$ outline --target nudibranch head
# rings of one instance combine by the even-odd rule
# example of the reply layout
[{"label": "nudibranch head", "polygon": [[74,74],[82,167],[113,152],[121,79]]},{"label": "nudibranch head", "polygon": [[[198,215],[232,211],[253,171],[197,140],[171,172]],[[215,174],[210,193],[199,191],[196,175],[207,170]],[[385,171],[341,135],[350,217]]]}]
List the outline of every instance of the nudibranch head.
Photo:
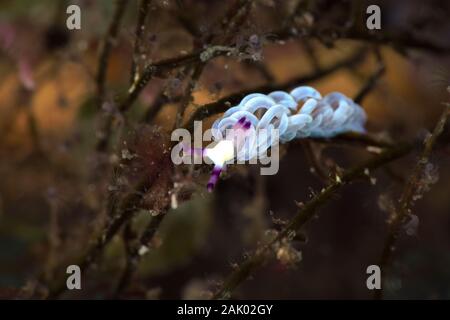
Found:
[{"label": "nudibranch head", "polygon": [[226,163],[234,159],[247,140],[249,130],[253,124],[244,117],[240,117],[237,121],[233,121],[234,123],[226,133],[225,137],[222,137],[212,144],[215,146],[204,148],[203,154],[211,160],[214,164],[214,168],[207,186],[208,191],[211,192],[216,184],[221,173],[225,167]]},{"label": "nudibranch head", "polygon": [[216,143],[214,147],[209,147],[204,150],[204,155],[208,157],[215,165],[222,166],[228,161],[232,160],[235,156],[233,141],[229,140],[221,140]]}]

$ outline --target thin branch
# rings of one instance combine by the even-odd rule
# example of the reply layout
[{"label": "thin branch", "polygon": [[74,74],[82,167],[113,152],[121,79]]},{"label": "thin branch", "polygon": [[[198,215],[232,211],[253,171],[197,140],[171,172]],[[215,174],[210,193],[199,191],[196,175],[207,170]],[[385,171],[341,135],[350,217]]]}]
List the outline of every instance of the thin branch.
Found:
[{"label": "thin branch", "polygon": [[355,132],[350,132],[348,133],[344,133],[332,138],[314,138],[313,141],[317,143],[322,143],[331,144],[336,146],[341,145],[349,145],[362,146],[370,148],[371,147],[375,147],[381,149],[394,147],[395,145],[391,140],[374,136],[370,134],[363,134]]},{"label": "thin branch", "polygon": [[343,40],[352,40],[361,41],[374,44],[394,46],[397,48],[420,50],[442,55],[450,53],[450,47],[434,42],[429,39],[417,38],[408,33],[394,34],[388,34],[364,32],[356,29],[346,29],[340,33],[327,34],[325,31],[312,29],[303,29],[300,34],[295,28],[289,27],[273,33],[273,37],[280,39],[284,39],[298,37],[315,38],[324,43],[329,44],[331,39],[333,42],[340,39]]},{"label": "thin branch", "polygon": [[344,186],[354,181],[358,178],[363,177],[367,169],[372,170],[376,169],[383,165],[408,154],[412,149],[412,145],[408,144],[401,144],[394,148],[387,150],[356,167],[345,172],[341,177],[330,184],[299,209],[298,213],[294,217],[280,233],[270,242],[257,248],[254,253],[242,263],[229,275],[224,283],[214,295],[213,299],[224,299],[229,298],[236,287],[246,280],[255,269],[263,264],[267,259],[274,246],[279,242],[287,239],[298,230],[316,214],[317,209],[328,203],[339,190]]},{"label": "thin branch", "polygon": [[165,105],[170,102],[180,102],[181,97],[180,96],[176,97],[169,97],[165,92],[165,88],[163,88],[159,93],[152,105],[149,107],[145,113],[142,121],[146,123],[151,123],[156,116],[163,107]]},{"label": "thin branch", "polygon": [[315,49],[313,45],[309,39],[304,39],[302,43],[306,53],[309,61],[312,65],[314,69],[314,70],[319,71],[321,68],[321,64],[319,59],[316,54]]},{"label": "thin branch", "polygon": [[206,64],[202,63],[198,63],[193,69],[191,78],[187,85],[186,90],[184,97],[179,105],[178,111],[176,115],[173,130],[181,126],[185,111],[188,106],[192,100],[192,94]]},{"label": "thin branch", "polygon": [[[156,116],[163,107],[165,105],[170,102],[175,103],[181,103],[182,98],[183,98],[182,94],[175,96],[165,93],[170,91],[170,82],[166,81],[152,105],[148,109],[144,116],[143,122],[147,123],[151,123]],[[181,68],[177,70],[176,79],[180,79],[180,81],[184,81],[187,76],[187,72],[188,67],[184,67],[186,68]]]},{"label": "thin branch", "polygon": [[432,133],[425,141],[423,151],[410,176],[406,184],[398,204],[394,210],[392,218],[390,222],[389,232],[384,245],[382,254],[379,265],[382,271],[382,286],[381,290],[376,290],[375,294],[375,298],[380,299],[383,297],[383,289],[386,277],[387,270],[392,259],[392,256],[395,245],[401,233],[401,229],[406,219],[410,212],[413,202],[413,198],[420,184],[420,179],[425,169],[437,140],[443,131],[448,118],[450,114],[450,104],[446,104],[444,109]]},{"label": "thin branch", "polygon": [[375,71],[367,80],[354,99],[355,103],[360,104],[361,104],[366,97],[375,87],[378,81],[385,72],[385,65],[382,59],[380,52],[377,50],[375,52],[378,61],[378,65],[376,70]]},{"label": "thin branch", "polygon": [[275,82],[275,78],[266,65],[262,61],[244,60],[243,63],[252,68],[258,71],[260,74],[264,79],[266,81],[269,83]]},{"label": "thin branch", "polygon": [[[125,273],[129,268],[132,263],[131,258],[133,247],[133,243],[136,239],[136,234],[133,229],[132,226],[131,221],[130,221],[123,226],[122,239],[125,251]],[[117,299],[118,295],[118,294],[114,293],[112,297],[112,299]]]},{"label": "thin branch", "polygon": [[325,184],[329,182],[329,174],[326,169],[323,165],[320,157],[316,152],[314,142],[310,140],[306,140],[301,143],[307,159],[310,165],[310,171],[314,174]]},{"label": "thin branch", "polygon": [[371,33],[363,32],[360,30],[353,29],[351,30],[347,30],[342,36],[342,38],[361,41],[365,41],[378,44],[388,45],[407,48],[408,49],[414,49],[428,51],[437,54],[446,54],[450,52],[450,47],[439,44],[432,41],[430,39],[413,37],[415,36],[406,32],[398,35],[391,34]]},{"label": "thin branch", "polygon": [[100,108],[104,98],[105,88],[106,74],[108,67],[111,50],[113,46],[116,42],[119,29],[125,10],[127,2],[126,0],[117,0],[115,11],[107,32],[103,41],[103,45],[99,57],[98,69],[96,77],[97,92],[99,104],[98,103],[99,108]]},{"label": "thin branch", "polygon": [[135,60],[139,59],[141,52],[141,44],[143,33],[144,35],[146,18],[148,14],[151,3],[151,0],[141,0],[140,7],[139,5],[138,21],[136,25],[135,34],[135,39],[133,52],[133,56],[131,68],[130,78],[130,82],[132,85],[136,79],[137,81],[138,74],[139,74],[138,70],[138,66]]},{"label": "thin branch", "polygon": [[167,208],[164,212],[160,212],[157,216],[153,217],[141,236],[135,246],[131,246],[127,252],[125,269],[124,270],[120,277],[114,292],[113,297],[116,298],[120,297],[121,293],[126,289],[143,256],[148,250],[148,245],[154,237],[162,222],[164,218],[167,213]]},{"label": "thin branch", "polygon": [[238,0],[234,6],[229,10],[225,17],[221,22],[221,26],[223,31],[223,43],[228,43],[230,40],[246,20],[248,15],[250,11],[253,0]]},{"label": "thin branch", "polygon": [[176,68],[189,65],[200,62],[205,62],[213,59],[219,56],[229,54],[231,49],[227,47],[215,46],[208,49],[195,51],[195,52],[181,56],[162,60],[146,67],[143,71],[136,84],[129,89],[127,98],[120,104],[119,109],[120,112],[125,112],[129,109],[148,82],[153,76],[164,77],[169,72]]},{"label": "thin branch", "polygon": [[191,18],[190,20],[186,15],[189,11],[185,10],[187,9],[183,7],[178,10],[174,11],[173,14],[182,27],[192,36],[196,39],[198,39],[201,37],[201,33],[196,24],[194,20],[193,22]]}]

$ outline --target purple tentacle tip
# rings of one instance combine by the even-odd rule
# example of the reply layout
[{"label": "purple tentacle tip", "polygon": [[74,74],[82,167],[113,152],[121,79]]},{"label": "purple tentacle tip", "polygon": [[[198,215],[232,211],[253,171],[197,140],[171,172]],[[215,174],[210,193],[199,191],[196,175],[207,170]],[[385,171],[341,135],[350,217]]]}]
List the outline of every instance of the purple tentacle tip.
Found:
[{"label": "purple tentacle tip", "polygon": [[212,192],[212,191],[214,188],[219,179],[220,174],[222,170],[222,167],[218,166],[215,166],[210,177],[207,187],[208,192]]},{"label": "purple tentacle tip", "polygon": [[238,124],[243,124],[245,122],[246,118],[247,117],[242,117],[238,120]]},{"label": "purple tentacle tip", "polygon": [[251,125],[251,123],[252,122],[248,121],[246,122],[245,122],[244,126],[243,126],[245,130],[249,129]]}]

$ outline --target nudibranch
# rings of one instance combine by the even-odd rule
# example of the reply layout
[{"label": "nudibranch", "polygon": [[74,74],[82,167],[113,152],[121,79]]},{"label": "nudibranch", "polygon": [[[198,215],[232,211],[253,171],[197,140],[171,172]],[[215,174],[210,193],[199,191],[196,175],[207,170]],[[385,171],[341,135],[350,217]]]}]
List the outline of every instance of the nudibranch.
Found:
[{"label": "nudibranch", "polygon": [[[345,132],[352,132],[365,133],[364,125],[367,117],[365,111],[355,102],[341,93],[334,92],[322,97],[318,91],[308,86],[300,86],[289,92],[275,91],[268,94],[255,93],[245,96],[238,105],[230,108],[218,119],[212,124],[212,132],[215,143],[213,147],[195,151],[209,158],[214,164],[214,168],[207,186],[208,191],[212,191],[225,167],[226,163],[234,159],[244,161],[249,160],[264,153],[277,142],[285,143],[294,139],[310,137],[323,138],[329,138]],[[274,129],[277,133],[276,137],[270,134]],[[231,130],[232,134],[227,134]]]}]

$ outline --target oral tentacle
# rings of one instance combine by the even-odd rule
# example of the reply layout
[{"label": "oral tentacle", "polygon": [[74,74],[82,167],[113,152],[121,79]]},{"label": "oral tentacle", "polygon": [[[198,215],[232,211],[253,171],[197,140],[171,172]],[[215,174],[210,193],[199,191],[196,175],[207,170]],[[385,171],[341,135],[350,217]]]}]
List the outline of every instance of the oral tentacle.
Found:
[{"label": "oral tentacle", "polygon": [[214,166],[214,167],[207,185],[207,188],[208,192],[212,192],[219,179],[219,177],[223,169],[223,167],[218,165]]},{"label": "oral tentacle", "polygon": [[187,155],[192,155],[203,156],[205,151],[205,148],[203,148],[187,147],[186,144],[183,148],[183,151],[186,152]]}]

